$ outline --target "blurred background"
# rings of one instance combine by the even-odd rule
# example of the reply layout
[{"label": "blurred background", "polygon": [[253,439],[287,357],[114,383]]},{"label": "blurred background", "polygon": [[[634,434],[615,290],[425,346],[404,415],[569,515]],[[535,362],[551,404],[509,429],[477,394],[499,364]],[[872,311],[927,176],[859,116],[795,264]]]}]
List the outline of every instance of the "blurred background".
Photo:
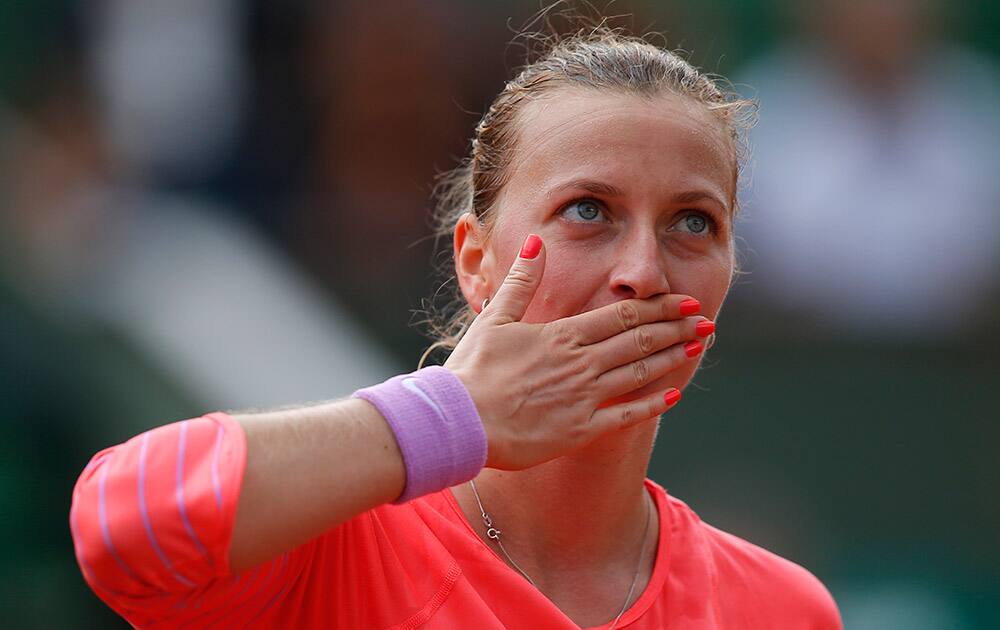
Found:
[{"label": "blurred background", "polygon": [[[414,367],[427,342],[415,322],[423,301],[437,290],[429,216],[432,179],[466,153],[472,128],[524,55],[509,39],[539,8],[538,0],[346,2],[195,0],[12,1],[0,4],[0,533],[0,620],[9,628],[126,627],[87,588],[75,564],[67,521],[72,485],[92,453],[153,426],[219,409],[242,409],[332,398]],[[649,475],[708,521],[807,566],[830,587],[850,629],[981,629],[1000,627],[1000,259],[1000,4],[989,0],[661,1],[611,4],[637,32],[657,31],[705,70],[722,74],[762,104],[745,179],[739,228],[742,271],[720,320],[720,335],[679,409],[665,418]]]}]

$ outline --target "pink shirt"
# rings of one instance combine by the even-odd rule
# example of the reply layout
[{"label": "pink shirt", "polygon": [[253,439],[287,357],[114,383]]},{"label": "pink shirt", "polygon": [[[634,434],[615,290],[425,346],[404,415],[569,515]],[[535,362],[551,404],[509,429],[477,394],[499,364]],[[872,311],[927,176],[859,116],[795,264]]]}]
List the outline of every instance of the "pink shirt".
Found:
[{"label": "pink shirt", "polygon": [[[499,558],[474,532],[448,489],[399,505],[387,504],[361,514],[268,563],[234,576],[228,568],[228,553],[245,460],[245,438],[240,426],[225,413],[215,413],[154,429],[94,456],[75,487],[70,522],[78,561],[86,581],[105,602],[134,625],[201,628],[246,627],[441,629],[468,627],[484,630],[525,627],[576,630],[580,627]],[[784,630],[833,630],[842,628],[837,608],[825,587],[805,569],[750,543],[705,524],[687,506],[648,478],[645,483],[658,508],[661,526],[654,571],[645,590],[619,620],[617,628],[652,629],[780,628]]]}]

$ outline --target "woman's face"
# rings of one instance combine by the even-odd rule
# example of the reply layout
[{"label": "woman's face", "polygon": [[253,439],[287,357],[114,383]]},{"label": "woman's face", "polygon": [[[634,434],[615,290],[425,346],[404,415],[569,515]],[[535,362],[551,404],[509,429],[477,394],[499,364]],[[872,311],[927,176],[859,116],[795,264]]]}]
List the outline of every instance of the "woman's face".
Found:
[{"label": "woman's face", "polygon": [[[647,298],[668,293],[688,294],[702,302],[702,314],[714,321],[729,288],[733,267],[732,207],[734,155],[719,123],[701,105],[667,94],[652,99],[565,88],[545,98],[527,103],[521,115],[518,143],[508,182],[498,200],[497,222],[488,241],[482,242],[481,288],[470,292],[459,268],[465,295],[476,305],[499,288],[528,233],[541,235],[548,253],[542,282],[523,320],[540,323],[584,312],[627,298]],[[696,360],[631,395],[629,399],[670,386],[683,388],[696,370]]]}]

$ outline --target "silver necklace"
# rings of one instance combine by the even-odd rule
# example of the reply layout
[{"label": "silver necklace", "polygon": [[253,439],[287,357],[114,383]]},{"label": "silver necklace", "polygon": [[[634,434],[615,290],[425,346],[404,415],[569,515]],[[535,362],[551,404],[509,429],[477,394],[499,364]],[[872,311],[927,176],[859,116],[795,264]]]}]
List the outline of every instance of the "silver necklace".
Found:
[{"label": "silver necklace", "polygon": [[[475,485],[474,480],[470,480],[470,485],[478,505],[486,530],[487,537],[496,542],[501,551],[514,568],[530,583],[537,589],[538,587],[532,579],[513,559],[505,549],[500,539],[501,531],[494,526],[492,519],[487,513],[484,508]],[[651,509],[647,500],[646,522],[644,529],[637,568],[628,592],[625,602],[609,628],[609,630],[614,630],[619,620],[627,609],[632,597],[642,566],[645,545],[651,518]]]}]

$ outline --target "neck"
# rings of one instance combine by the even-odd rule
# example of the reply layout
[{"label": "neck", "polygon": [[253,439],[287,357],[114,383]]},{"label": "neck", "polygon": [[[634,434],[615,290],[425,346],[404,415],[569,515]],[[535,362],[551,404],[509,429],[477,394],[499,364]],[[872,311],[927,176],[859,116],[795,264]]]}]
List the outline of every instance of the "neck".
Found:
[{"label": "neck", "polygon": [[[537,581],[546,581],[547,577],[590,570],[606,570],[612,566],[634,574],[637,554],[646,526],[647,513],[654,507],[643,485],[658,421],[651,421],[600,439],[573,453],[527,470],[514,472],[486,469],[474,480],[484,508],[501,534],[501,542],[522,569]],[[485,538],[485,529],[469,484],[453,489],[472,526]],[[652,513],[647,539],[656,539],[657,517]],[[493,541],[486,542],[495,549]]]}]

